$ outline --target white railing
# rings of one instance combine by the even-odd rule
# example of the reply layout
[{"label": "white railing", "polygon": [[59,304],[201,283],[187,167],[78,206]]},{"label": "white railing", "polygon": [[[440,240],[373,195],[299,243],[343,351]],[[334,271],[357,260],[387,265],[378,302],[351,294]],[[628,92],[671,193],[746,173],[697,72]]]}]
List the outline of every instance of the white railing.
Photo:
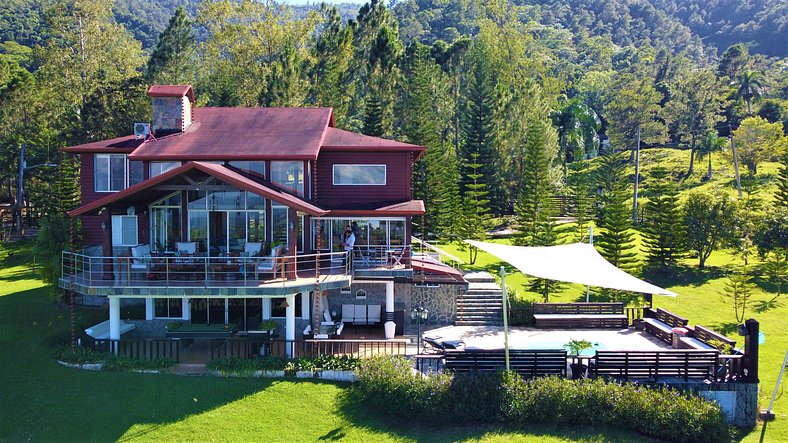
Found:
[{"label": "white railing", "polygon": [[141,286],[174,287],[254,287],[264,284],[286,283],[296,279],[330,275],[350,275],[350,265],[345,252],[266,257],[236,257],[232,256],[214,257],[161,255],[138,258],[126,256],[109,257],[88,255],[66,251],[62,252],[62,277],[65,282],[90,286],[135,287]]}]

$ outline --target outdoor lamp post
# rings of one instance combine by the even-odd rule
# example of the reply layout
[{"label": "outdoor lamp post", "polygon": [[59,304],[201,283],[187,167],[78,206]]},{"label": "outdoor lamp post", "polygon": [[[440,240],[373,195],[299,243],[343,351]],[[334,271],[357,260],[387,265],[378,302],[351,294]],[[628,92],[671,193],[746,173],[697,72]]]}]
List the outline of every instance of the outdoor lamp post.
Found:
[{"label": "outdoor lamp post", "polygon": [[417,321],[417,352],[421,352],[421,324],[422,320],[426,320],[428,316],[429,312],[427,309],[422,306],[418,305],[414,305],[411,310],[410,315],[411,315],[411,319]]}]

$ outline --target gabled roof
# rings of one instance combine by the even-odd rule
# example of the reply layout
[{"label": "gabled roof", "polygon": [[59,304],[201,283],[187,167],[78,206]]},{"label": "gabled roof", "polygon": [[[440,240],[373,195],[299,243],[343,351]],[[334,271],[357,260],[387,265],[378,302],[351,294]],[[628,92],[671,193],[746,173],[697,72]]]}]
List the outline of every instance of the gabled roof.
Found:
[{"label": "gabled roof", "polygon": [[332,120],[332,108],[251,108],[208,107],[193,109],[192,123],[185,132],[167,135],[147,142],[134,151],[128,158],[135,160],[183,160],[229,160],[233,159],[256,160],[286,159],[299,160],[313,160],[317,158],[325,130]]},{"label": "gabled roof", "polygon": [[371,148],[378,152],[414,151],[418,153],[416,158],[420,157],[426,149],[421,146],[386,139],[359,134],[332,127],[327,127],[325,135],[321,148],[325,150],[362,150],[366,151]]},{"label": "gabled roof", "polygon": [[97,211],[101,208],[111,205],[117,205],[127,200],[131,200],[140,195],[144,195],[157,185],[167,182],[192,170],[198,170],[208,175],[215,177],[223,182],[272,200],[296,210],[314,216],[322,216],[328,212],[297,197],[262,184],[235,171],[222,165],[198,162],[190,162],[182,166],[123,190],[77,208],[67,213],[70,217],[74,217]]},{"label": "gabled roof", "polygon": [[191,85],[152,85],[147,92],[148,97],[179,97],[188,96],[190,101],[193,103],[195,102],[194,93]]},{"label": "gabled roof", "polygon": [[134,136],[124,136],[107,140],[99,141],[76,146],[69,147],[62,149],[64,152],[77,153],[114,153],[127,154],[132,152],[144,142],[142,139],[135,139]]}]

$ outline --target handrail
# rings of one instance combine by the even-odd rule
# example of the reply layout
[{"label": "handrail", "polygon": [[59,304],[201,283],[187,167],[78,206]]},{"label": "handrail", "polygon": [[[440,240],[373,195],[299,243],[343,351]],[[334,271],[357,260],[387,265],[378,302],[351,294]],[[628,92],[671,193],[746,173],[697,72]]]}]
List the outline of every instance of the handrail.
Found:
[{"label": "handrail", "polygon": [[320,275],[349,275],[351,271],[346,252],[257,257],[233,256],[185,256],[159,255],[147,257],[113,256],[94,256],[68,251],[62,251],[62,277],[67,283],[94,286],[224,287],[257,286],[262,283],[271,284],[279,283],[283,285],[300,277],[314,277],[318,271],[318,259]]}]

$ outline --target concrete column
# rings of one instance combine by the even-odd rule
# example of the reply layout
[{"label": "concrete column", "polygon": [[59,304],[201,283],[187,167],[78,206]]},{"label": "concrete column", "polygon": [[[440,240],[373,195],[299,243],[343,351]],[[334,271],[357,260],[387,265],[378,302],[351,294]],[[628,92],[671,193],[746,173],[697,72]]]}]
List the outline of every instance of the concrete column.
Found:
[{"label": "concrete column", "polygon": [[310,310],[310,292],[300,292],[301,302],[301,320],[309,320]]},{"label": "concrete column", "polygon": [[182,300],[182,319],[188,321],[190,321],[190,307],[189,298],[187,297],[183,297]]},{"label": "concrete column", "polygon": [[[117,297],[109,297],[109,315],[110,325],[109,338],[112,340],[120,340],[120,299]],[[115,344],[111,344],[111,350],[113,353],[117,353],[117,348]]]},{"label": "concrete column", "polygon": [[393,320],[394,316],[394,281],[385,282],[386,286],[386,296],[385,317],[384,330],[386,339],[393,339],[395,335],[396,326]]},{"label": "concrete column", "polygon": [[229,323],[229,298],[225,298],[224,301],[224,323],[227,324]]},{"label": "concrete column", "polygon": [[295,336],[295,294],[286,295],[287,306],[286,311],[285,332],[287,344],[287,356],[292,358]]},{"label": "concrete column", "polygon": [[269,320],[271,317],[271,298],[263,298],[262,301],[262,316],[263,320]]},{"label": "concrete column", "polygon": [[154,299],[152,297],[149,297],[145,298],[145,320],[153,320],[155,317],[154,303]]}]

